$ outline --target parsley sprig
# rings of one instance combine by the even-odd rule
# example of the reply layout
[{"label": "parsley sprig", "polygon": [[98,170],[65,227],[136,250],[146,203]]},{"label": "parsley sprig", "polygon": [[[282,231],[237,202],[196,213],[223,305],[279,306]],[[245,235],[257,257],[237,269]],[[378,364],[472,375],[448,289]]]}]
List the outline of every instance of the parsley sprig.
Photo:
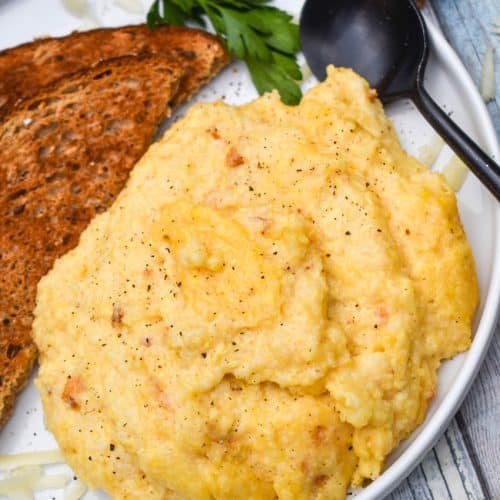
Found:
[{"label": "parsley sprig", "polygon": [[147,15],[148,26],[152,29],[159,24],[167,24],[184,25],[189,22],[205,27],[207,17],[229,53],[236,58],[245,61],[256,89],[260,94],[277,88],[283,102],[296,105],[301,99],[301,91],[297,82],[302,76],[295,55],[300,49],[298,26],[292,22],[292,16],[283,11],[268,5],[270,0],[155,0]]}]

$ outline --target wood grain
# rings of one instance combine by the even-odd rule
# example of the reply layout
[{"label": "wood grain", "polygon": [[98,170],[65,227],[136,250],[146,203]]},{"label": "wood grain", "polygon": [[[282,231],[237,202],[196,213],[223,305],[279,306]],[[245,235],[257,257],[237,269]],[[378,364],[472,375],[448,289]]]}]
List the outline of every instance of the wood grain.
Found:
[{"label": "wood grain", "polygon": [[500,97],[497,89],[500,84],[500,63],[499,59],[500,45],[500,36],[492,34],[492,24],[495,20],[500,18],[500,0],[433,0],[432,6],[439,20],[440,25],[449,41],[461,58],[475,82],[479,85],[484,54],[487,47],[492,45],[496,50],[496,70],[497,98],[488,104],[488,110],[494,122],[497,133],[500,134]]},{"label": "wood grain", "polygon": [[[483,366],[456,419],[487,498],[500,499],[500,335],[497,331]],[[432,5],[437,15],[445,35],[465,63],[475,82],[479,84],[484,54],[487,46],[493,46],[496,50],[496,67],[497,99],[488,104],[488,109],[493,119],[497,135],[500,135],[500,102],[498,88],[500,81],[500,66],[498,58],[500,46],[500,38],[491,32],[492,22],[500,16],[500,2],[496,0],[435,0]]]},{"label": "wood grain", "polygon": [[[390,496],[391,500],[421,499],[444,500],[449,499],[500,500],[500,329],[498,329],[476,381],[456,417],[444,435],[422,463]],[[500,137],[500,99],[498,89],[500,82],[500,37],[491,32],[492,22],[500,17],[500,0],[433,0],[430,6],[441,27],[451,44],[462,59],[474,80],[479,85],[485,48],[492,45],[496,50],[496,67],[497,99],[487,104],[492,117],[497,134]]]},{"label": "wood grain", "polygon": [[485,492],[480,478],[477,474],[468,449],[456,420],[453,420],[450,426],[435,446],[428,454],[424,460],[400,486],[389,496],[387,500],[404,500],[409,499],[422,500],[444,500],[448,499],[459,500],[485,500],[489,498]]}]

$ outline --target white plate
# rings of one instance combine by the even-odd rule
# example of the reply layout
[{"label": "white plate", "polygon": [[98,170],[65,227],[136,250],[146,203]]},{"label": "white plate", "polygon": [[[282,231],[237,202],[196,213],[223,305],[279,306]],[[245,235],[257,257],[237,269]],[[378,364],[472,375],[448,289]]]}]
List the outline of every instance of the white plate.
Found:
[{"label": "white plate", "polygon": [[[494,330],[500,299],[500,207],[470,173],[458,196],[461,217],[474,253],[480,285],[481,302],[474,324],[474,340],[470,351],[444,363],[439,374],[439,384],[437,394],[429,409],[425,422],[399,447],[389,456],[384,473],[369,486],[354,493],[358,500],[379,499],[390,492],[419,462],[445,429],[467,392],[486,352]],[[428,23],[432,47],[432,53],[427,72],[427,86],[430,93],[448,111],[453,113],[453,118],[494,157],[499,158],[498,142],[488,113],[471,79],[460,61],[439,31]],[[42,35],[61,35],[77,28],[83,21],[64,10],[60,0],[0,0],[0,50]],[[55,439],[44,429],[42,412],[38,394],[31,383],[20,397],[14,414],[0,435],[0,454],[49,449],[56,447]],[[417,157],[421,146],[429,142],[435,134],[409,103],[401,102],[390,106],[387,110],[397,129],[404,147]],[[212,100],[219,98],[237,104],[254,98],[256,94],[242,65],[236,64],[226,70],[197,96],[197,100]],[[117,8],[112,0],[91,0],[96,15],[104,25],[117,25],[140,22],[144,15],[133,15]],[[300,12],[300,0],[277,1],[279,6],[295,13]],[[433,168],[441,169],[452,155],[446,147]],[[48,491],[37,494],[37,499],[63,498],[62,491]],[[84,498],[105,498],[104,494],[90,493]],[[145,7],[150,0],[142,0]]]}]

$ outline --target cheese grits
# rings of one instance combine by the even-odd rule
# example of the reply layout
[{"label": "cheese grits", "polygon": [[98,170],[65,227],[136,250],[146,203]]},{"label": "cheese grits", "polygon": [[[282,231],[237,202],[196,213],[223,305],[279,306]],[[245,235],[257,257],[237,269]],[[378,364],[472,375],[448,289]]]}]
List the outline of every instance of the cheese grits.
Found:
[{"label": "cheese grits", "polygon": [[237,108],[220,102],[194,105],[135,166],[127,185],[108,211],[96,217],[81,237],[79,245],[56,262],[53,269],[39,284],[33,334],[41,355],[37,385],[41,393],[47,423],[71,467],[90,487],[101,487],[116,499],[342,499],[348,488],[378,477],[387,454],[421,423],[435,391],[439,362],[468,348],[478,292],[472,255],[458,216],[454,194],[440,174],[433,173],[404,152],[375,92],[351,70],[329,68],[327,80],[313,88],[296,108],[283,105],[275,92]]}]

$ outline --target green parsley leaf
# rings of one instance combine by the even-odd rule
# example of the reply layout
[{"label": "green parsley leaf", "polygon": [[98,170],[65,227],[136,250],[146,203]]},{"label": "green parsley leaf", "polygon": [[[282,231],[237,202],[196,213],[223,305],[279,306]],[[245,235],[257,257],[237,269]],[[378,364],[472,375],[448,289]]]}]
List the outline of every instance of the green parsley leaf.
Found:
[{"label": "green parsley leaf", "polygon": [[158,24],[168,24],[183,25],[192,22],[205,27],[205,18],[209,19],[222,42],[232,56],[245,61],[249,70],[253,83],[260,94],[277,89],[283,102],[296,105],[301,100],[301,90],[297,82],[303,78],[295,56],[300,49],[298,26],[292,22],[292,15],[266,4],[271,0],[155,0],[147,15],[147,23],[151,30]]},{"label": "green parsley leaf", "polygon": [[162,21],[161,15],[159,9],[160,7],[158,2],[154,2],[147,14],[147,24],[150,29],[154,29],[156,25],[161,23]]},{"label": "green parsley leaf", "polygon": [[[285,104],[291,105],[295,105],[299,103],[302,96],[300,87],[293,79],[288,76],[283,67],[279,66],[274,62],[267,62],[256,59],[246,59],[246,61],[253,83],[260,94],[271,91],[276,88],[279,91],[281,99]],[[297,67],[299,74],[301,72]]]},{"label": "green parsley leaf", "polygon": [[300,81],[303,75],[294,57],[274,52],[273,55],[273,59],[276,65],[280,67],[284,71],[287,76],[296,81]]},{"label": "green parsley leaf", "polygon": [[257,30],[264,34],[266,44],[279,51],[292,55],[300,50],[299,37],[299,29],[297,24],[292,23],[292,16],[284,12],[272,7],[267,7],[250,11],[246,14],[249,24]]},{"label": "green parsley leaf", "polygon": [[244,15],[236,11],[228,9],[221,10],[222,17],[226,27],[226,34],[228,50],[240,59],[245,59],[248,57],[266,61],[270,61],[272,56],[270,51],[263,39],[247,24]]}]

